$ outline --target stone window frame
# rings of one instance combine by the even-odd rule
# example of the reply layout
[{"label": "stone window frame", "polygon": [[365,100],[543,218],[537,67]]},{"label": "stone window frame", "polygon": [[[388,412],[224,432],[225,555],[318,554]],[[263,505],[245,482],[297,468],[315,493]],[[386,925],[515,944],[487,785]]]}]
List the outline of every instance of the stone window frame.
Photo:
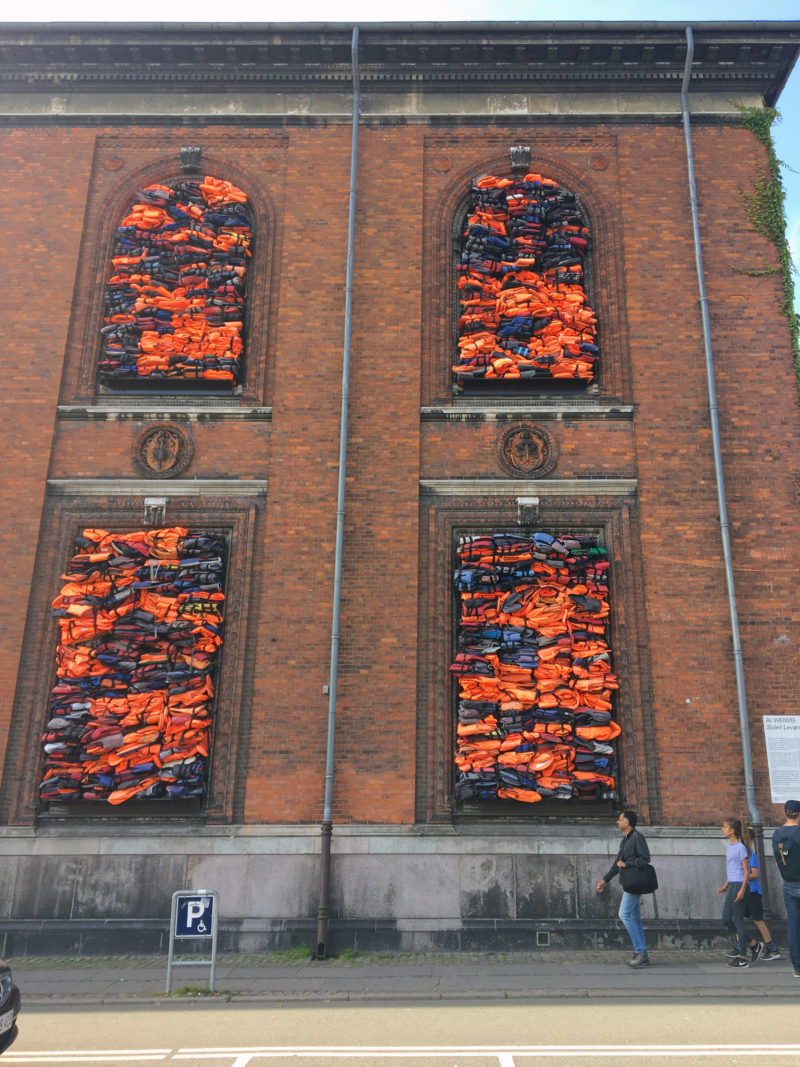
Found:
[{"label": "stone window frame", "polygon": [[[187,803],[165,812],[162,804],[140,801],[115,807],[88,802],[74,805],[56,821],[100,821],[150,818],[179,822],[188,817],[208,823],[230,823],[242,820],[247,754],[239,742],[249,727],[252,666],[246,660],[249,605],[254,591],[253,564],[256,529],[263,520],[263,501],[231,496],[200,500],[175,496],[168,500],[164,525],[213,530],[223,534],[228,542],[225,636],[217,669],[207,792],[200,805]],[[49,802],[40,800],[38,792],[43,759],[40,737],[44,731],[51,691],[55,681],[55,653],[59,638],[57,621],[49,607],[61,586],[60,576],[74,552],[74,539],[86,527],[122,532],[143,528],[144,498],[140,496],[109,496],[101,498],[51,497],[46,503],[35,578],[31,593],[0,793],[0,821],[13,825],[30,825],[53,818],[48,815]]]},{"label": "stone window frame", "polygon": [[462,534],[488,534],[505,530],[539,530],[594,534],[601,538],[611,561],[610,600],[612,607],[610,635],[614,669],[621,682],[616,694],[614,715],[624,731],[617,745],[617,791],[622,805],[636,808],[649,823],[660,820],[661,806],[649,656],[647,650],[642,557],[639,546],[638,505],[634,496],[609,499],[591,494],[548,498],[544,483],[537,484],[539,504],[532,513],[521,512],[516,498],[488,497],[422,496],[421,521],[417,735],[416,819],[419,823],[521,821],[527,825],[558,818],[609,818],[610,805],[582,802],[545,801],[524,812],[458,808],[453,797],[454,768],[453,759],[458,685],[448,671],[456,646],[457,601],[452,582],[454,550]]},{"label": "stone window frame", "polygon": [[[455,398],[453,366],[456,349],[458,312],[457,263],[458,230],[474,178],[484,173],[513,177],[507,145],[515,143],[532,143],[532,154],[528,171],[545,175],[576,195],[591,228],[592,238],[586,292],[597,318],[600,350],[599,370],[594,382],[584,389],[563,393],[532,388],[514,395],[518,404],[548,398],[555,404],[591,394],[599,402],[629,403],[631,395],[630,372],[627,355],[622,242],[620,221],[605,196],[599,193],[589,174],[565,160],[552,144],[541,149],[531,132],[503,140],[503,147],[441,176],[426,164],[426,181],[439,187],[436,195],[429,192],[424,210],[422,388],[422,405],[453,405]],[[491,392],[468,398],[474,403],[493,404]],[[498,146],[497,134],[492,134],[491,143]]]},{"label": "stone window frame", "polygon": [[[272,388],[276,309],[278,296],[277,259],[277,215],[272,196],[254,174],[229,160],[225,145],[204,147],[199,175],[181,172],[178,160],[179,141],[173,138],[173,149],[143,164],[109,173],[95,162],[91,176],[74,290],[60,403],[98,405],[111,399],[118,404],[138,398],[188,405],[211,401],[237,405],[266,403]],[[117,229],[140,189],[148,185],[196,178],[205,174],[230,181],[247,195],[251,225],[253,252],[248,264],[245,309],[246,340],[240,381],[234,391],[229,387],[199,392],[169,388],[165,378],[130,390],[103,391],[99,378],[98,358],[102,343],[101,332],[105,311],[104,300]],[[196,135],[191,139],[204,143]]]}]

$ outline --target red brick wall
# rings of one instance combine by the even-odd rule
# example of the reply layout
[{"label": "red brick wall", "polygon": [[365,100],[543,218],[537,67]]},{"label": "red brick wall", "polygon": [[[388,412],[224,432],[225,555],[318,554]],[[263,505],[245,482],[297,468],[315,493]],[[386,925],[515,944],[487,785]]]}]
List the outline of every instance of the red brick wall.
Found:
[{"label": "red brick wall", "polygon": [[[742,768],[682,130],[674,125],[601,124],[581,128],[364,126],[360,142],[334,819],[342,821],[408,823],[430,811],[421,775],[445,795],[451,767],[445,744],[430,748],[421,694],[451,684],[423,637],[441,621],[428,616],[430,569],[419,562],[420,542],[429,536],[437,568],[452,566],[441,528],[420,517],[419,478],[509,478],[498,461],[497,444],[508,421],[420,421],[420,404],[452,405],[449,228],[472,175],[503,167],[508,144],[532,143],[533,165],[581,194],[592,219],[596,243],[593,303],[599,313],[602,365],[597,402],[633,404],[633,417],[514,418],[545,427],[559,449],[551,479],[638,477],[638,507],[610,549],[641,624],[617,627],[617,666],[638,678],[624,696],[637,754],[624,762],[625,795],[646,806],[646,778],[667,823],[704,825],[743,807]],[[170,130],[22,129],[2,135],[4,235],[27,250],[4,287],[4,464],[13,507],[0,531],[0,547],[16,562],[6,586],[0,629],[6,651],[0,674],[0,758],[5,745],[24,638],[31,582],[39,610],[52,594],[63,561],[35,556],[47,477],[134,478],[131,450],[147,419],[82,421],[57,417],[57,397],[91,406],[95,286],[104,282],[109,212],[161,167],[175,174],[180,144],[202,144],[209,172],[241,182],[271,228],[267,249],[250,277],[250,307],[269,308],[249,350],[244,403],[272,406],[272,420],[191,421],[195,454],[185,478],[269,479],[265,519],[252,546],[246,660],[249,681],[237,691],[242,718],[233,817],[250,822],[304,822],[320,819],[323,792],[340,407],[350,142],[347,125],[305,125],[276,132],[232,127]],[[695,126],[698,188],[759,802],[766,820],[777,820],[780,809],[770,806],[760,716],[793,711],[800,631],[797,625],[796,462],[800,423],[787,324],[780,314],[780,280],[738,273],[776,260],[774,250],[749,228],[739,199],[764,151],[751,135],[734,127]],[[475,510],[483,529],[514,518],[516,494]],[[553,515],[581,516],[579,498],[548,502]],[[20,720],[46,713],[18,698],[12,714]],[[7,762],[4,795],[15,789],[17,760]]]},{"label": "red brick wall", "polygon": [[[549,477],[559,479],[590,477],[635,478],[636,474],[633,425],[631,421],[581,419],[545,420],[533,413],[527,420],[542,426],[551,435],[558,453],[557,462]],[[428,422],[422,424],[421,447],[424,478],[465,477],[507,477],[498,457],[498,443],[509,426],[524,421],[517,415],[513,420],[498,422],[474,421],[452,424]]]},{"label": "red brick wall", "polygon": [[[719,818],[722,810],[742,810],[742,760],[714,476],[711,435],[688,197],[680,130],[666,128],[649,131],[645,141],[622,138],[626,271],[632,282],[627,289],[644,562],[665,820],[705,823]],[[760,715],[795,711],[785,679],[797,670],[796,594],[791,586],[799,558],[793,533],[796,499],[792,473],[798,435],[797,396],[787,327],[779,312],[779,281],[751,278],[737,272],[776,262],[774,249],[747,226],[739,192],[749,188],[763,149],[743,130],[697,127],[694,132],[698,196],[718,390],[720,424],[755,761],[758,803],[766,819],[778,819],[779,809],[769,804]],[[653,199],[657,202],[657,233],[653,233]],[[641,149],[646,146],[649,164],[642,167]],[[707,784],[698,790],[698,770]]]},{"label": "red brick wall", "polygon": [[[52,478],[81,478],[119,477],[122,471],[130,475],[137,438],[153,423],[138,417],[123,420],[88,422],[81,420],[60,420],[56,430],[50,472]],[[187,478],[226,478],[233,473],[248,480],[267,478],[269,469],[270,434],[268,423],[233,422],[212,420],[203,425],[181,422],[190,433],[194,446],[193,457],[183,476]],[[169,481],[164,482],[164,493],[169,496]]]},{"label": "red brick wall", "polygon": [[[54,429],[54,417],[72,297],[94,140],[91,130],[61,131],[22,129],[0,131],[0,169],[5,193],[0,200],[0,217],[7,249],[0,312],[3,329],[3,417],[0,421],[0,435],[6,503],[0,530],[0,549],[5,559],[14,561],[6,576],[0,634],[4,652],[0,669],[0,764],[4,757],[19,666],[19,659]],[[66,181],[61,160],[71,161]]]}]

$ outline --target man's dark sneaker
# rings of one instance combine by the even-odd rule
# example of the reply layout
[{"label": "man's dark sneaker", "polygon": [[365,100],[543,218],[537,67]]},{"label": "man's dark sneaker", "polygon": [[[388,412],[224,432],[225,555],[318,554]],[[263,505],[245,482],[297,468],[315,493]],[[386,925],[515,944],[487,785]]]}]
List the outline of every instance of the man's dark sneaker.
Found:
[{"label": "man's dark sneaker", "polygon": [[738,947],[734,945],[725,953],[726,957],[731,958],[735,958],[739,956]]},{"label": "man's dark sneaker", "polygon": [[750,965],[749,961],[744,957],[736,955],[736,957],[728,961],[728,966],[740,968],[744,969],[749,967]]},{"label": "man's dark sneaker", "polygon": [[766,945],[761,941],[756,941],[749,946],[750,960],[755,963],[762,955]]},{"label": "man's dark sneaker", "polygon": [[782,958],[780,951],[765,948],[760,957],[761,961],[769,961],[776,960]]},{"label": "man's dark sneaker", "polygon": [[629,961],[628,965],[633,968],[638,968],[650,965],[650,961],[646,952],[638,953]]},{"label": "man's dark sneaker", "polygon": [[800,971],[795,969],[793,969],[793,976],[797,978],[800,978]]}]

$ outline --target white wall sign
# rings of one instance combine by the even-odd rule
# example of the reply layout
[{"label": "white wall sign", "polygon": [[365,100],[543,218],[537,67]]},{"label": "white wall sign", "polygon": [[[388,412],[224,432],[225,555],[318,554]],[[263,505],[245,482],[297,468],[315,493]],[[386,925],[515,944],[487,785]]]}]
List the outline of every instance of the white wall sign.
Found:
[{"label": "white wall sign", "polygon": [[772,802],[782,804],[789,799],[800,799],[800,716],[767,716],[763,718]]}]

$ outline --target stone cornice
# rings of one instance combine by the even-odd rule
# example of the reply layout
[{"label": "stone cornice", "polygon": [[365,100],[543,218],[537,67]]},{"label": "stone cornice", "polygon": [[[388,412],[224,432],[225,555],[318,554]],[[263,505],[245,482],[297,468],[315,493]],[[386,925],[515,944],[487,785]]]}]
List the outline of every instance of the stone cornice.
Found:
[{"label": "stone cornice", "polygon": [[629,421],[633,419],[633,405],[613,403],[567,401],[559,403],[538,400],[526,403],[510,403],[504,406],[487,401],[482,404],[442,406],[425,406],[420,409],[421,422],[463,422],[486,421],[500,422],[526,420],[551,420],[558,421],[580,419],[599,419]]},{"label": "stone cornice", "polygon": [[240,406],[232,404],[208,404],[201,407],[190,400],[182,404],[161,400],[150,400],[137,403],[121,401],[115,403],[79,404],[58,405],[57,413],[60,419],[80,421],[115,421],[170,420],[193,422],[232,421],[272,421],[272,408],[264,406]]},{"label": "stone cornice", "polygon": [[100,478],[52,478],[47,481],[48,491],[55,496],[75,496],[82,497],[107,496],[172,498],[179,497],[239,497],[266,496],[268,485],[267,480],[247,479],[132,479]]},{"label": "stone cornice", "polygon": [[[345,86],[350,82],[350,24],[197,24],[107,24],[6,24],[0,28],[0,85],[7,93],[82,89],[99,93],[112,88],[126,92],[142,87],[199,92],[301,86],[305,93]],[[405,91],[411,86],[428,91],[449,90],[456,86],[497,91],[564,90],[583,92],[618,90],[654,91],[679,88],[686,54],[684,23],[508,23],[366,24],[360,27],[360,74],[363,87]],[[694,23],[695,51],[691,87],[702,92],[757,93],[770,105],[776,99],[796,59],[800,45],[800,22]]]},{"label": "stone cornice", "polygon": [[514,497],[522,505],[537,505],[539,497],[566,496],[631,496],[637,492],[637,479],[620,478],[544,479],[540,481],[505,479],[420,479],[420,493],[425,496],[468,497],[476,496],[489,497]]}]

